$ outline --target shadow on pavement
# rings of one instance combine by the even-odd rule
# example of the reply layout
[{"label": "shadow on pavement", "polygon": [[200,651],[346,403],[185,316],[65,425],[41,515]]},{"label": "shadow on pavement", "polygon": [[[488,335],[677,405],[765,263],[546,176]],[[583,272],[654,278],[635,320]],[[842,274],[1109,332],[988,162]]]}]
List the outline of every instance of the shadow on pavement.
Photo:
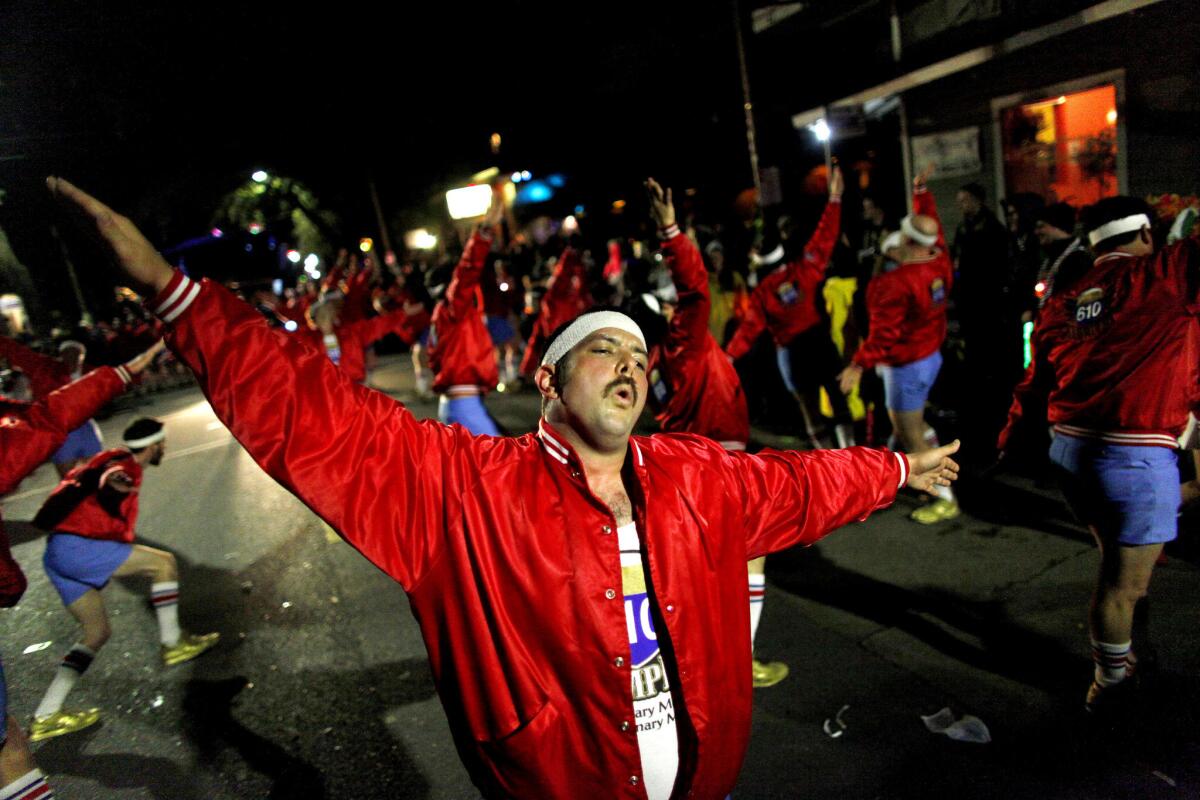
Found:
[{"label": "shadow on pavement", "polygon": [[145,788],[155,800],[199,800],[202,796],[184,771],[171,759],[144,756],[131,753],[109,754],[91,754],[83,752],[89,742],[103,726],[103,722],[92,729],[68,736],[59,737],[40,745],[37,752],[38,766],[53,779],[56,775],[70,775],[94,781],[111,790]]}]

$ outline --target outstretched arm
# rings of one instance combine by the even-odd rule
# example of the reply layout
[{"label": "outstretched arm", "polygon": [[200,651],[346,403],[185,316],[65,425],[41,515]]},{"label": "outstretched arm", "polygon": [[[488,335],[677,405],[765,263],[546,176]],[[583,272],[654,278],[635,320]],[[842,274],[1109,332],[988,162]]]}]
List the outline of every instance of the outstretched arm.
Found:
[{"label": "outstretched arm", "polygon": [[838,240],[841,218],[841,198],[844,185],[844,181],[840,167],[835,166],[831,175],[829,189],[829,199],[816,228],[805,247],[803,258],[805,266],[813,266],[823,271],[829,263]]},{"label": "outstretched arm", "polygon": [[432,422],[420,422],[387,396],[355,384],[319,350],[270,328],[258,313],[223,288],[207,281],[196,282],[171,269],[130,221],[64,181],[51,181],[51,189],[84,224],[128,279],[153,292],[152,310],[169,326],[168,345],[194,373],[217,415],[265,471],[299,497],[369,559],[408,588],[414,585],[439,553],[446,521],[446,506],[461,495],[461,481],[473,474],[477,449],[452,429]]},{"label": "outstretched arm", "polygon": [[755,455],[741,453],[729,454],[748,516],[748,559],[800,544],[811,544],[845,524],[864,519],[871,513],[891,504],[902,487],[933,493],[936,486],[945,486],[957,479],[958,465],[950,457],[960,448],[958,442],[914,456],[860,447],[805,452],[764,450]]},{"label": "outstretched arm", "polygon": [[34,398],[41,398],[58,388],[70,382],[71,379],[62,363],[56,359],[38,352],[11,338],[0,336],[0,358],[6,360],[10,365],[23,371],[29,378]]}]

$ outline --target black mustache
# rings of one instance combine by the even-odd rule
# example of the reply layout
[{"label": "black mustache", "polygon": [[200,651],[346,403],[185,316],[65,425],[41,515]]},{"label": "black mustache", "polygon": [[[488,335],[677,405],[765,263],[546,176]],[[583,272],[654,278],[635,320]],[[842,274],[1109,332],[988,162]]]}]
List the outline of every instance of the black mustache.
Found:
[{"label": "black mustache", "polygon": [[638,398],[638,391],[636,383],[632,378],[626,377],[620,377],[611,382],[605,387],[604,396],[607,397],[620,386],[626,385],[632,390],[634,403]]}]

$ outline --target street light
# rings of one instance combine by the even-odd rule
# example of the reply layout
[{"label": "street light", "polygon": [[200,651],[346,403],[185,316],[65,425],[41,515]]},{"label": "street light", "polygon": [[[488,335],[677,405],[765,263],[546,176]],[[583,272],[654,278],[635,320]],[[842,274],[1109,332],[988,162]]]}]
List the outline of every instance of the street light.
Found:
[{"label": "street light", "polygon": [[265,183],[269,177],[268,173],[260,169],[254,172],[251,177],[257,183]]},{"label": "street light", "polygon": [[815,122],[808,126],[810,130],[818,141],[823,143],[829,141],[831,137],[831,130],[827,122],[824,118],[820,118]]},{"label": "street light", "polygon": [[319,263],[319,257],[314,253],[310,253],[304,260],[304,264],[306,271],[311,271],[316,269]]}]

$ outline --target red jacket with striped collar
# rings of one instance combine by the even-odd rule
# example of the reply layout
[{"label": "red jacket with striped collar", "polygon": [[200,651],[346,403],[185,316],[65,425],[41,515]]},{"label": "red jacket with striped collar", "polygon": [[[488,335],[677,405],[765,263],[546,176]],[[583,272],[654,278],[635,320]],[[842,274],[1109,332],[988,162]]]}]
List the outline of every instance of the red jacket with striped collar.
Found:
[{"label": "red jacket with striped collar", "polygon": [[1098,439],[1114,444],[1176,447],[1195,397],[1192,337],[1200,310],[1200,242],[1188,238],[1149,256],[1136,257],[1116,251],[1097,258],[1092,269],[1068,288],[1058,288],[1040,314],[1032,337],[1033,359],[1021,384],[1016,388],[1007,426],[1000,436],[999,448],[1004,451],[1013,429],[1023,417],[1023,407],[1035,394],[1048,395],[1048,420],[1059,434]]},{"label": "red jacket with striped collar", "polygon": [[[221,287],[206,282],[196,298],[177,313],[166,341],[196,374],[216,413],[262,467],[315,511],[360,552],[405,588],[428,650],[431,669],[460,754],[479,791],[488,798],[645,797],[636,731],[616,519],[591,491],[580,460],[560,433],[543,421],[538,433],[502,438],[471,435],[460,427],[419,420],[389,397],[354,384],[325,358],[312,356],[298,342],[272,334],[260,316]],[[629,439],[625,478],[646,553],[646,569],[672,650],[671,673],[680,689],[680,795],[723,799],[735,785],[750,733],[751,690],[745,561],[795,544],[807,544],[892,502],[908,471],[904,456],[860,447],[840,451],[732,453],[703,437],[666,434]]]}]

